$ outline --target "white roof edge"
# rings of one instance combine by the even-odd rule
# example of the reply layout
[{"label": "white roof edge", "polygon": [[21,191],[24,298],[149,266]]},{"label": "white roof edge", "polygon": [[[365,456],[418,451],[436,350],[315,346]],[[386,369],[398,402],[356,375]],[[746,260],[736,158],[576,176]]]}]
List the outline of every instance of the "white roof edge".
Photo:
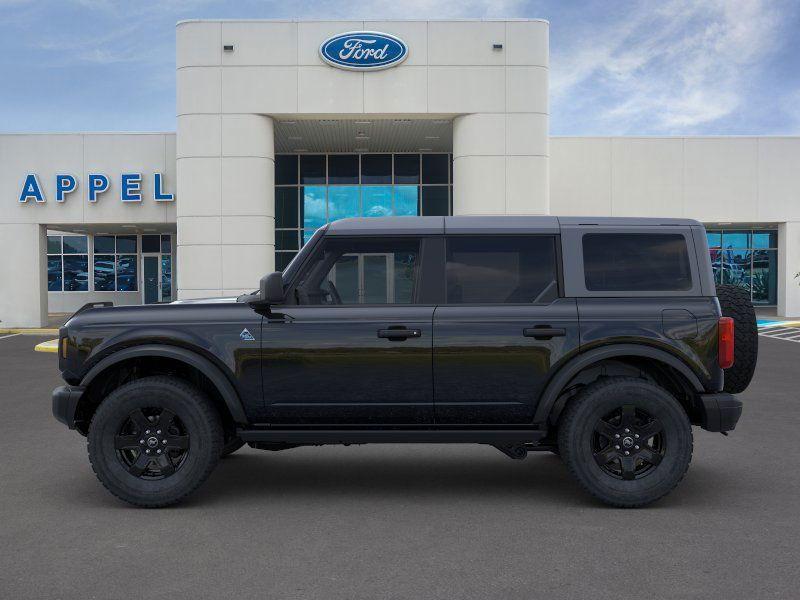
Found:
[{"label": "white roof edge", "polygon": [[550,25],[550,20],[539,18],[512,18],[418,18],[396,19],[387,18],[335,19],[306,19],[298,18],[276,19],[184,19],[176,22],[176,27],[184,24],[195,23],[325,23],[348,22],[397,22],[401,23],[408,22],[540,22]]},{"label": "white roof edge", "polygon": [[550,134],[549,139],[595,139],[599,140],[606,139],[669,139],[673,140],[688,139],[762,139],[766,138],[795,139],[800,139],[800,134],[729,134],[681,135],[578,135],[554,135]]},{"label": "white roof edge", "polygon": [[135,131],[72,131],[32,132],[20,131],[18,132],[0,132],[0,136],[18,136],[27,135],[31,136],[40,135],[124,135],[176,135],[176,131],[143,131],[139,132]]}]

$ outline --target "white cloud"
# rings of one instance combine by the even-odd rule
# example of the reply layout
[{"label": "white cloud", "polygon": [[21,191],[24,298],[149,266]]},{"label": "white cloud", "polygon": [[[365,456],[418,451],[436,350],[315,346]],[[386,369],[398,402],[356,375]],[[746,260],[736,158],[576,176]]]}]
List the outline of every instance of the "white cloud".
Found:
[{"label": "white cloud", "polygon": [[561,54],[554,53],[552,64],[552,92],[555,106],[565,106],[572,102],[581,102],[604,106],[595,116],[615,133],[627,133],[645,130],[664,133],[683,132],[728,116],[738,108],[746,96],[750,76],[759,63],[775,49],[780,42],[781,12],[776,2],[769,0],[708,0],[701,2],[670,0],[660,5],[658,9],[641,7],[601,28],[590,37],[580,41]]}]

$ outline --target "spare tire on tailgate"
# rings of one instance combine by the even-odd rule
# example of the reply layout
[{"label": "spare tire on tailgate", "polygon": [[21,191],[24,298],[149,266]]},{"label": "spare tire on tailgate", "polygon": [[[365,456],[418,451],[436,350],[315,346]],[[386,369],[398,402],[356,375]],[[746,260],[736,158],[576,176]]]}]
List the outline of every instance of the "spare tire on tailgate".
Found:
[{"label": "spare tire on tailgate", "polygon": [[730,317],[734,320],[734,363],[731,368],[725,370],[724,381],[724,391],[730,393],[739,393],[745,390],[753,377],[758,355],[758,333],[755,312],[747,289],[733,285],[718,285],[716,289],[723,316]]}]

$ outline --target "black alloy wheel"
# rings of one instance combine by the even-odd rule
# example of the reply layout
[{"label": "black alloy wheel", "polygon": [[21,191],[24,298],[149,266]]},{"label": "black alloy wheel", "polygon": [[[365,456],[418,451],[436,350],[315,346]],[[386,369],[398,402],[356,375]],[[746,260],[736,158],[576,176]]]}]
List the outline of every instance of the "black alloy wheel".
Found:
[{"label": "black alloy wheel", "polygon": [[220,414],[207,396],[188,382],[172,376],[152,376],[131,381],[114,390],[102,400],[92,418],[87,438],[90,462],[98,478],[112,494],[134,505],[145,507],[162,507],[179,502],[198,488],[207,478],[217,463],[223,447],[224,434]]},{"label": "black alloy wheel", "polygon": [[665,439],[662,434],[663,428],[661,422],[644,411],[632,405],[624,405],[596,421],[592,443],[593,457],[602,470],[613,477],[625,480],[639,479],[646,476],[661,463],[665,453]]},{"label": "black alloy wheel", "polygon": [[639,507],[656,501],[674,489],[687,472],[692,457],[693,443],[691,424],[685,409],[671,393],[654,382],[641,377],[610,376],[602,378],[588,385],[567,404],[558,422],[558,447],[564,463],[581,486],[601,501],[616,507]]},{"label": "black alloy wheel", "polygon": [[127,416],[115,438],[115,447],[118,458],[131,475],[145,479],[162,479],[172,475],[183,466],[189,451],[190,442],[189,435],[184,424],[171,410],[163,408],[147,407],[136,409]]}]

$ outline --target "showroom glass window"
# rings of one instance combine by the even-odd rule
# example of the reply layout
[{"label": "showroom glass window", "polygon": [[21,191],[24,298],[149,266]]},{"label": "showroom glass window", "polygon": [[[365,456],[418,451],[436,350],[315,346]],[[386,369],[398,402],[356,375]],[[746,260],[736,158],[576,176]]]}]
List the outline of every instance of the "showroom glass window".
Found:
[{"label": "showroom glass window", "polygon": [[778,255],[777,246],[778,231],[774,229],[709,229],[707,233],[713,271],[716,284],[731,284],[740,286],[750,291],[753,304],[761,305],[775,305],[777,300]]},{"label": "showroom glass window", "polygon": [[370,154],[276,154],[275,220],[276,236],[276,269],[282,270],[310,237],[316,229],[330,222],[347,217],[415,216],[444,216],[452,214],[452,155],[443,153],[374,153]]},{"label": "showroom glass window", "polygon": [[84,235],[47,235],[48,291],[75,291],[84,292],[89,290],[88,247],[88,237]]},{"label": "showroom glass window", "polygon": [[138,290],[138,276],[137,265],[138,247],[136,235],[96,235],[94,239],[93,274],[95,291],[118,291],[122,292]]}]

